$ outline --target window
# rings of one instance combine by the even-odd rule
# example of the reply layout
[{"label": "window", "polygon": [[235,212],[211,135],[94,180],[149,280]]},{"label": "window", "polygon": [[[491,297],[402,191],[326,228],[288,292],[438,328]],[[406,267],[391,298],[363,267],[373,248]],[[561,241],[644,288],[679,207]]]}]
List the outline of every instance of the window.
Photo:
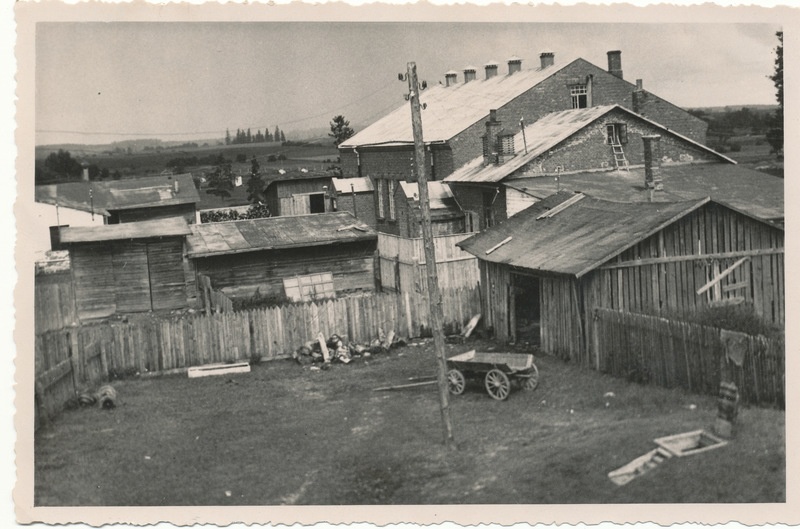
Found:
[{"label": "window", "polygon": [[483,193],[483,202],[484,224],[484,228],[488,228],[494,225],[493,205],[497,192],[487,191]]},{"label": "window", "polygon": [[513,155],[515,152],[514,139],[514,135],[506,135],[501,137],[501,150],[502,154],[509,155]]},{"label": "window", "polygon": [[616,145],[625,144],[628,142],[627,135],[627,128],[626,124],[622,123],[607,124],[607,143],[612,145]]},{"label": "window", "polygon": [[283,279],[284,289],[286,297],[294,302],[305,302],[318,300],[335,298],[335,291],[333,285],[333,280],[331,271],[319,274],[315,274]]},{"label": "window", "polygon": [[390,220],[396,220],[395,200],[394,193],[395,195],[396,182],[393,180],[388,180],[388,216]]},{"label": "window", "polygon": [[377,214],[378,218],[384,218],[384,183],[383,179],[376,179],[377,208]]},{"label": "window", "polygon": [[584,108],[588,108],[588,92],[586,84],[570,86],[570,91],[572,102],[572,109]]}]

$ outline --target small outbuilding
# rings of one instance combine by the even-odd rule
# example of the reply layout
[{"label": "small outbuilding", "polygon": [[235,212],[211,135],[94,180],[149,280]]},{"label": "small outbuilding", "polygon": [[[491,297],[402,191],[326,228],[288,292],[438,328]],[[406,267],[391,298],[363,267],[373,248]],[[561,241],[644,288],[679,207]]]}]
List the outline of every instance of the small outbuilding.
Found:
[{"label": "small outbuilding", "polygon": [[61,229],[61,242],[70,251],[71,273],[78,316],[81,320],[99,319],[119,313],[182,309],[194,306],[197,300],[194,269],[191,262],[185,257],[184,240],[192,232],[183,217],[92,227],[71,227]]},{"label": "small outbuilding", "polygon": [[367,177],[356,177],[354,178],[336,178],[332,179],[332,183],[335,196],[335,211],[347,211],[366,224],[372,227],[376,227],[376,220],[374,196],[374,187],[372,181]]},{"label": "small outbuilding", "polygon": [[605,308],[652,314],[679,313],[690,314],[706,307],[723,304],[747,303],[766,321],[783,325],[785,316],[784,233],[781,227],[707,198],[680,202],[622,203],[602,200],[579,193],[559,192],[531,206],[504,222],[457,244],[480,260],[484,322],[503,340],[525,340],[540,344],[545,351],[579,363],[594,364],[595,356],[592,346],[594,308]]},{"label": "small outbuilding", "polygon": [[307,301],[312,299],[336,297],[347,293],[375,291],[375,254],[377,247],[377,233],[347,211],[321,214],[275,217],[194,225],[187,241],[188,254],[198,273],[208,277],[213,288],[221,291],[232,298],[248,298],[257,295],[275,302],[290,301]]},{"label": "small outbuilding", "polygon": [[307,215],[332,211],[331,198],[333,196],[331,175],[321,172],[300,169],[280,172],[268,178],[269,182],[264,191],[265,201],[272,215],[278,216]]}]

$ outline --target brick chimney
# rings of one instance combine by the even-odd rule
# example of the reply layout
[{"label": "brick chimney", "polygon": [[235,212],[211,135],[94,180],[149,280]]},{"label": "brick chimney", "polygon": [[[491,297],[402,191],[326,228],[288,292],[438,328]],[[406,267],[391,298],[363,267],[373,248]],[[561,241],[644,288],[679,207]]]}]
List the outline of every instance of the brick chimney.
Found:
[{"label": "brick chimney", "polygon": [[541,68],[543,69],[554,65],[554,53],[550,52],[545,52],[540,54],[540,60]]},{"label": "brick chimney", "polygon": [[90,180],[89,175],[89,167],[87,163],[84,162],[80,165],[82,165],[82,174],[81,179],[84,181],[88,181]]},{"label": "brick chimney", "polygon": [[608,61],[608,72],[617,77],[623,80],[623,73],[621,61],[621,51],[619,50],[607,51]]},{"label": "brick chimney", "polygon": [[510,75],[517,72],[521,71],[521,67],[522,59],[515,56],[510,57],[507,62],[508,64],[508,74]]},{"label": "brick chimney", "polygon": [[476,68],[473,66],[468,66],[463,70],[464,76],[464,83],[467,83],[476,79]]},{"label": "brick chimney", "polygon": [[457,72],[451,70],[445,73],[445,86],[448,87],[457,84]]},{"label": "brick chimney", "polygon": [[643,84],[641,79],[636,79],[636,87],[632,94],[632,108],[635,113],[642,114],[644,107],[646,98],[646,94],[643,88]]},{"label": "brick chimney", "polygon": [[496,109],[491,109],[490,111],[489,120],[485,123],[486,127],[486,132],[483,138],[483,144],[484,164],[494,164],[499,163],[498,142],[497,136],[501,129],[501,122],[497,121]]},{"label": "brick chimney", "polygon": [[649,135],[647,136],[642,136],[644,147],[645,185],[645,189],[653,189],[657,191],[663,190],[663,186],[660,169],[660,135]]},{"label": "brick chimney", "polygon": [[498,72],[498,63],[495,61],[490,61],[484,65],[485,71],[485,77],[487,80],[491,78],[496,76]]}]

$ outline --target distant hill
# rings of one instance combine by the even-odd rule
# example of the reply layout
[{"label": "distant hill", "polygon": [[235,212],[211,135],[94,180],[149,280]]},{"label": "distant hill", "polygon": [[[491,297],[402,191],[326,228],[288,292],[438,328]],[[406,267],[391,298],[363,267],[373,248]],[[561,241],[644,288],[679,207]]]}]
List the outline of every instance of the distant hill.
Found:
[{"label": "distant hill", "polygon": [[731,105],[725,106],[703,107],[695,107],[687,108],[688,111],[701,111],[709,114],[722,113],[741,110],[743,108],[747,108],[754,111],[761,112],[773,112],[778,109],[778,105],[750,104],[745,105]]}]

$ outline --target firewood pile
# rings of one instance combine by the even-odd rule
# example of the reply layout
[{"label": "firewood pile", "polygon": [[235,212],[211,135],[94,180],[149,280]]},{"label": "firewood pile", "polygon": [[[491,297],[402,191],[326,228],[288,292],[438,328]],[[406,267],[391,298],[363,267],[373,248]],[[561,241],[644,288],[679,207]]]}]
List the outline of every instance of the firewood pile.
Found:
[{"label": "firewood pile", "polygon": [[305,366],[316,366],[325,370],[331,363],[349,364],[355,360],[370,358],[374,355],[388,354],[391,349],[406,345],[406,341],[397,337],[394,331],[384,334],[383,330],[379,330],[378,336],[369,343],[355,343],[336,333],[327,338],[320,332],[315,340],[308,341],[293,351],[292,358],[299,364]]}]

